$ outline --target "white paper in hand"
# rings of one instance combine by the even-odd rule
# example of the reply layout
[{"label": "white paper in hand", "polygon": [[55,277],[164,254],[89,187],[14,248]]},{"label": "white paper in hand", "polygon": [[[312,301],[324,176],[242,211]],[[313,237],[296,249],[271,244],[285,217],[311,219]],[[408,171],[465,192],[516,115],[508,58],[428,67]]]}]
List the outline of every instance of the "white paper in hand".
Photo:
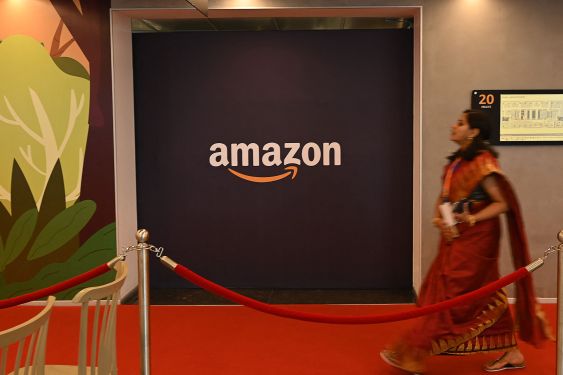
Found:
[{"label": "white paper in hand", "polygon": [[453,211],[452,206],[450,202],[444,202],[446,203],[442,203],[439,207],[440,213],[444,221],[448,226],[452,227],[456,225],[456,222],[453,215]]}]

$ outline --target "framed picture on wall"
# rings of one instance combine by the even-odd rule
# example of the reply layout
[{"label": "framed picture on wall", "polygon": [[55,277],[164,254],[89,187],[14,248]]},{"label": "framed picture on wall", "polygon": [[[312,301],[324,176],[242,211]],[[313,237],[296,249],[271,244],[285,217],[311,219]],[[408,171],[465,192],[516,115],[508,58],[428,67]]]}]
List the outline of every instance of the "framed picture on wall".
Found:
[{"label": "framed picture on wall", "polygon": [[563,145],[563,90],[555,90],[472,90],[472,108],[481,110],[489,114],[492,123],[491,136],[491,143],[497,145]]}]

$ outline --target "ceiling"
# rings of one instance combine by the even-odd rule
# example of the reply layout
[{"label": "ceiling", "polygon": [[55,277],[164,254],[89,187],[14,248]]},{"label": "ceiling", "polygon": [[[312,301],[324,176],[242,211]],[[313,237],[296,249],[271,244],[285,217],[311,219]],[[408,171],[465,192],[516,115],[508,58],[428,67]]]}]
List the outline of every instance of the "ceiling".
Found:
[{"label": "ceiling", "polygon": [[289,17],[285,18],[228,18],[169,19],[132,19],[132,32],[166,32],[189,31],[277,31],[300,30],[333,30],[356,29],[411,29],[414,21],[409,18],[385,18],[363,17],[310,17],[298,18]]}]

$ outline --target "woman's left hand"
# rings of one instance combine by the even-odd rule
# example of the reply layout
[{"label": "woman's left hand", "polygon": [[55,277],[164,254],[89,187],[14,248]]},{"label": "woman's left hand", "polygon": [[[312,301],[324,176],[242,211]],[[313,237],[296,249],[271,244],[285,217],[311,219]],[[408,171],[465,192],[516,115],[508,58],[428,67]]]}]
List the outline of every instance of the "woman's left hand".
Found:
[{"label": "woman's left hand", "polygon": [[469,218],[471,215],[469,211],[469,202],[465,202],[463,205],[463,212],[461,213],[454,213],[454,219],[459,223],[465,222],[469,222]]}]

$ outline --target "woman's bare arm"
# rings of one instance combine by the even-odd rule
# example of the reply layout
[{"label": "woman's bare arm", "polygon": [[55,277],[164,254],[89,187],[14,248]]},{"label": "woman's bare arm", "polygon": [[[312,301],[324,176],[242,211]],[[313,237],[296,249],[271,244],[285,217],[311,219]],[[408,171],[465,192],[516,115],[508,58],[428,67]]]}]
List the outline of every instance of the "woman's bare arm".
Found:
[{"label": "woman's bare arm", "polygon": [[474,215],[470,215],[466,210],[461,214],[457,214],[455,216],[458,221],[474,223],[480,221],[496,217],[500,215],[508,210],[508,205],[502,194],[501,190],[494,175],[489,175],[482,181],[481,185],[492,201],[490,204]]}]

